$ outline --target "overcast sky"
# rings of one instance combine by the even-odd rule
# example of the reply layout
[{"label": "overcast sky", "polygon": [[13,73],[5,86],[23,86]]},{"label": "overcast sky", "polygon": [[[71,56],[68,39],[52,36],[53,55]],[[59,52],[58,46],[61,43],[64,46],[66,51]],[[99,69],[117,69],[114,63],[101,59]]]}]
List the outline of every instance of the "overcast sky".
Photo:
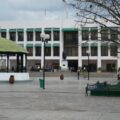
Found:
[{"label": "overcast sky", "polygon": [[21,21],[19,20],[26,21],[36,21],[34,20],[38,21],[42,19],[56,19],[65,18],[67,16],[71,17],[70,12],[68,14],[68,7],[61,1],[63,0],[0,0],[0,21]]}]

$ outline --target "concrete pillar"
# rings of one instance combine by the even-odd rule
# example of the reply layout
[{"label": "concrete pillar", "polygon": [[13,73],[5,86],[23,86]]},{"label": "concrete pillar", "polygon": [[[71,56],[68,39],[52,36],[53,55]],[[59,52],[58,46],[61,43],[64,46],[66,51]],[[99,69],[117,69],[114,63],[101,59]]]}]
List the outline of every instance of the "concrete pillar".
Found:
[{"label": "concrete pillar", "polygon": [[81,67],[82,69],[82,33],[81,29],[79,29],[78,34],[78,67]]},{"label": "concrete pillar", "polygon": [[60,31],[60,62],[59,60],[60,66],[62,66],[62,62],[63,60],[62,55],[64,50],[63,47],[64,47],[63,42],[63,33],[61,28]]},{"label": "concrete pillar", "polygon": [[117,71],[119,67],[120,69],[120,46],[118,46],[118,50],[117,59],[118,57],[117,62]]},{"label": "concrete pillar", "polygon": [[101,31],[100,27],[98,27],[98,53],[97,64],[97,68],[101,68],[101,41],[100,43],[101,39],[101,35],[100,31]]}]

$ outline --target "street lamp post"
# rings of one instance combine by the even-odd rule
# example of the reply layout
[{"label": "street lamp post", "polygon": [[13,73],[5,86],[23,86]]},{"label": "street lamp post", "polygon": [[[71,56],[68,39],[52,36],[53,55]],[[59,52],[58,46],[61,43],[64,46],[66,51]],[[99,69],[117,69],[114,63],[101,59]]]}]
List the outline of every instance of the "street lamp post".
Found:
[{"label": "street lamp post", "polygon": [[41,36],[43,44],[43,50],[44,48],[43,52],[44,50],[43,59],[43,89],[45,89],[45,43],[49,42],[46,40],[50,38],[50,36],[49,35],[44,33],[43,31],[40,36]]},{"label": "street lamp post", "polygon": [[88,49],[87,53],[88,57],[88,70],[87,68],[88,72],[88,81],[89,79],[89,75],[90,71],[89,66],[89,61],[90,51]]}]

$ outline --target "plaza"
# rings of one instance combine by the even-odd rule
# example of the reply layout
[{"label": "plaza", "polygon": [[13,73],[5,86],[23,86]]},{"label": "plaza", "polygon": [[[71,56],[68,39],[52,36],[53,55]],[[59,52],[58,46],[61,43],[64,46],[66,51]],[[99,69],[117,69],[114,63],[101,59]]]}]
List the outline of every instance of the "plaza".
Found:
[{"label": "plaza", "polygon": [[39,83],[39,79],[42,78],[41,73],[37,72],[33,77],[33,73],[30,74],[31,82],[17,83],[10,85],[12,84],[6,83],[0,83],[0,120],[119,120],[120,116],[120,102],[119,104],[120,98],[118,97],[108,97],[100,96],[102,97],[86,95],[85,92],[85,88],[87,83],[91,83],[90,84],[94,83],[99,80],[100,82],[106,81],[109,83],[114,84],[118,81],[116,75],[116,73],[110,74],[112,73],[107,73],[103,75],[102,74],[97,76],[95,76],[95,74],[90,73],[90,79],[89,81],[85,78],[81,76],[79,81],[77,78],[76,73],[63,73],[64,75],[64,80],[60,80],[59,75],[61,73],[57,73],[53,75],[53,73],[46,73],[46,89],[44,90],[40,87]]}]

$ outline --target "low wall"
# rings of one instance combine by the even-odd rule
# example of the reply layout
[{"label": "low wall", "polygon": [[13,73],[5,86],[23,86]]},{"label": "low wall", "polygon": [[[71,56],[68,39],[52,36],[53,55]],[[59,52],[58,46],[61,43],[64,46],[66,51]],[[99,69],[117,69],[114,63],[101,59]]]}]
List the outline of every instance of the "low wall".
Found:
[{"label": "low wall", "polygon": [[15,79],[15,81],[23,81],[30,80],[29,73],[17,73],[13,72],[5,73],[6,72],[2,73],[0,71],[0,81],[9,81],[10,76],[13,75]]}]

